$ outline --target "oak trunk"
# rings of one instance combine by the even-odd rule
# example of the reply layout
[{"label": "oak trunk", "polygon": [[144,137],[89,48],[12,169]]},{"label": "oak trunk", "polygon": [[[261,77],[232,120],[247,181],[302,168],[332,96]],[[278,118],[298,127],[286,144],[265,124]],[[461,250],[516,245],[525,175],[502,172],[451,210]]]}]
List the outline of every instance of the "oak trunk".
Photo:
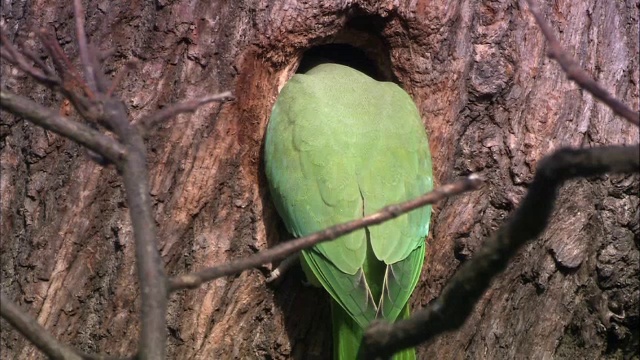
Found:
[{"label": "oak trunk", "polygon": [[[305,51],[322,44],[345,43],[365,51],[383,78],[398,82],[414,97],[429,135],[438,185],[474,172],[488,180],[481,190],[450,199],[435,207],[424,270],[411,304],[415,310],[434,300],[453,273],[519,205],[541,157],[562,146],[585,147],[638,142],[638,131],[575,85],[545,53],[546,43],[522,1],[267,1],[86,1],[88,35],[101,50],[114,50],[103,68],[110,77],[130,59],[139,63],[117,90],[135,121],[170,103],[229,90],[235,94],[236,102],[209,105],[149,129],[146,138],[159,246],[169,275],[177,275],[252,254],[288,238],[268,195],[262,164],[262,144],[270,110],[282,85],[293,74]],[[133,238],[122,183],[114,168],[97,165],[78,145],[3,112],[0,121],[1,199],[1,288],[59,339],[85,351],[131,356],[137,347],[140,302],[135,271]],[[639,345],[640,316],[638,176],[613,176],[571,182],[562,188],[553,221],[543,235],[523,249],[485,295],[463,328],[422,346],[418,354],[424,359],[603,358],[632,357]],[[328,296],[321,290],[303,286],[300,269],[293,269],[278,286],[266,285],[264,267],[171,295],[168,315],[170,359],[327,359],[331,353]],[[637,110],[639,94],[638,1],[541,1],[538,6],[569,53],[610,92]],[[71,1],[3,1],[2,23],[15,43],[40,48],[30,33],[40,27],[54,28],[61,46],[78,62]],[[1,63],[2,85],[80,120],[64,100]],[[3,359],[45,358],[3,320],[0,347]]]}]

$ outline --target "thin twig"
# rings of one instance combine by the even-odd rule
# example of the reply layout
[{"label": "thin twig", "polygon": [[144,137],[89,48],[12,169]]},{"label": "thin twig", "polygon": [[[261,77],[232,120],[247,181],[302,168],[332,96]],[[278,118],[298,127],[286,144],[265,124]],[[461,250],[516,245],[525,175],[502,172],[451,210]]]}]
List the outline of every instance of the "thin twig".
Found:
[{"label": "thin twig", "polygon": [[287,257],[271,272],[265,280],[265,282],[270,283],[275,281],[281,278],[282,276],[290,267],[299,262],[299,254],[295,254]]},{"label": "thin twig", "polygon": [[[8,39],[4,33],[4,30],[0,29],[0,43],[2,51],[0,51],[0,56],[16,66],[19,69],[39,82],[47,86],[52,87],[59,86],[61,81],[54,76],[51,76],[51,71],[46,66],[42,69],[38,69],[28,63],[24,55],[19,51],[15,47]],[[32,60],[41,66],[43,62]]]},{"label": "thin twig", "polygon": [[[51,58],[55,68],[62,79],[62,89],[71,102],[75,104],[83,96],[77,91],[81,89],[84,94],[91,102],[97,98],[93,92],[81,78],[77,73],[68,57],[60,46],[53,34],[43,28],[36,32],[38,36]],[[80,113],[82,109],[77,109]]]},{"label": "thin twig", "polygon": [[127,61],[124,66],[120,69],[119,69],[114,78],[111,85],[107,91],[106,94],[107,96],[111,96],[122,80],[129,72],[131,70],[136,67],[137,63],[136,61]]},{"label": "thin twig", "polygon": [[19,308],[19,306],[12,301],[2,292],[0,292],[0,315],[40,350],[50,358],[55,359],[61,359],[74,360],[78,359],[91,360],[131,360],[136,358],[136,356],[121,358],[108,355],[96,354],[86,354],[58,341],[43,327],[33,318]]},{"label": "thin twig", "polygon": [[608,173],[636,173],[640,171],[640,147],[636,146],[627,147],[617,146],[588,149],[562,149],[547,157],[541,161],[532,184],[521,205],[508,222],[501,226],[498,230],[471,259],[462,265],[443,290],[439,298],[424,309],[417,312],[408,319],[391,324],[380,321],[374,322],[367,330],[361,347],[362,359],[386,359],[398,351],[415,346],[445,332],[455,330],[462,326],[480,298],[489,287],[493,278],[505,269],[509,261],[526,242],[539,236],[545,228],[553,210],[558,188],[566,181],[574,178],[596,176]]},{"label": "thin twig", "polygon": [[59,80],[52,68],[46,65],[46,64],[36,53],[31,50],[27,48],[24,48],[20,51],[26,56],[32,61],[33,61],[38,68],[44,71],[47,76],[53,79],[56,79],[59,83]]},{"label": "thin twig", "polygon": [[82,0],[74,0],[74,10],[76,30],[77,40],[78,43],[80,56],[85,74],[85,80],[89,88],[95,93],[97,93],[95,69],[94,70],[93,62],[89,53],[89,49],[87,37],[85,31],[85,23],[84,10],[82,4]]},{"label": "thin twig", "polygon": [[52,110],[21,96],[14,94],[3,89],[0,89],[0,107],[5,110],[13,114],[24,118],[46,129],[54,132],[76,142],[101,155],[115,164],[121,163],[126,153],[125,148],[115,140],[81,123],[76,122],[69,119]]},{"label": "thin twig", "polygon": [[60,46],[53,34],[44,29],[40,29],[36,33],[50,57],[61,80],[59,86],[53,89],[62,93],[71,103],[79,114],[87,120],[102,123],[101,108],[96,105],[96,98],[94,93],[89,89],[87,85],[78,75],[66,54]]},{"label": "thin twig", "polygon": [[[24,50],[21,52],[16,49],[14,45],[10,43],[4,34],[4,30],[0,29],[0,40],[2,47],[1,56],[40,83],[54,90],[60,92],[69,99],[79,114],[89,120],[95,121],[100,119],[99,113],[99,109],[95,107],[92,101],[95,98],[84,82],[79,78],[74,70],[70,61],[54,37],[44,29],[41,29],[36,33],[51,58],[58,75],[50,68],[43,63],[35,54]],[[41,70],[34,67],[25,59],[25,54],[34,62],[40,66]]]},{"label": "thin twig", "polygon": [[[105,94],[109,87],[109,82],[105,73],[101,71],[94,72],[96,83],[96,92],[100,94]],[[94,69],[102,69],[102,63],[99,59],[100,55],[100,51],[95,44],[89,44],[89,52],[90,60]]]},{"label": "thin twig", "polygon": [[33,318],[20,310],[18,306],[5,295],[4,292],[0,292],[0,315],[6,320],[22,334],[33,344],[51,359],[70,360],[81,360],[84,358],[72,348],[60,342],[56,339],[43,327]]},{"label": "thin twig", "polygon": [[196,111],[200,107],[211,102],[233,100],[234,98],[231,92],[227,91],[215,95],[207,96],[197,99],[189,100],[171,105],[153,113],[141,120],[140,123],[146,129],[152,128],[152,127],[161,122],[183,113]]},{"label": "thin twig", "polygon": [[548,56],[558,62],[570,80],[574,81],[582,88],[588,91],[596,98],[603,102],[617,114],[636,126],[640,126],[640,113],[636,112],[614,97],[597,83],[587,72],[580,68],[579,64],[569,56],[555,36],[552,30],[542,17],[538,12],[532,0],[527,0],[529,9],[549,44]]},{"label": "thin twig", "polygon": [[230,262],[189,274],[175,277],[170,280],[169,290],[174,291],[187,288],[196,288],[205,282],[221,277],[234,274],[271,262],[282,259],[296,252],[313,246],[321,242],[328,241],[362,228],[382,223],[423,206],[434,203],[448,197],[476,189],[483,183],[477,176],[472,175],[466,178],[438,188],[417,198],[399,204],[387,206],[377,212],[359,219],[337,225],[301,238],[285,242],[274,247],[245,258]]},{"label": "thin twig", "polygon": [[65,81],[71,78],[78,83],[83,83],[78,75],[75,71],[73,65],[68,57],[64,52],[53,33],[44,28],[40,28],[36,33],[52,61],[56,70],[62,78]]}]

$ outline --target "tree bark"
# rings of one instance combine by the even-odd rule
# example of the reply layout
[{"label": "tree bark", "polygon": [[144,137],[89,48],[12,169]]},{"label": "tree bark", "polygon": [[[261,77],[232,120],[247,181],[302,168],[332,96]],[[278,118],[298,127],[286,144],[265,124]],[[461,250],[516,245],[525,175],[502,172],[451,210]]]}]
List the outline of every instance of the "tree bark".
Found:
[{"label": "tree bark", "polygon": [[[371,57],[383,77],[399,82],[415,99],[430,137],[436,181],[441,184],[475,172],[488,179],[484,189],[447,200],[435,207],[425,266],[411,306],[421,308],[437,297],[447,280],[520,203],[540,158],[557,148],[637,143],[639,131],[569,81],[557,64],[545,57],[546,42],[523,2],[503,1],[349,1],[298,2],[286,1],[159,1],[145,4],[118,0],[86,2],[87,35],[102,51],[114,50],[103,69],[112,77],[130,59],[139,63],[118,89],[134,122],[170,103],[229,90],[235,94],[236,102],[209,105],[149,129],[146,135],[152,194],[161,252],[168,274],[177,275],[255,253],[288,238],[269,198],[262,166],[263,138],[270,111],[280,88],[295,70],[305,50],[333,42],[357,46]],[[139,328],[139,294],[136,280],[131,226],[121,180],[113,167],[101,167],[73,143],[3,112],[0,125],[2,289],[60,340],[85,351],[124,356],[135,353]],[[555,215],[544,235],[527,246],[494,283],[463,328],[419,347],[420,358],[585,358],[632,357],[640,342],[640,241],[638,176],[612,176],[571,182],[562,188]],[[169,305],[169,359],[329,358],[331,351],[328,297],[322,290],[302,286],[302,272],[293,269],[276,287],[265,284],[266,267],[172,294]],[[537,5],[569,53],[611,93],[637,110],[639,96],[638,1],[548,1]],[[60,0],[43,2],[16,1],[2,7],[3,25],[16,44],[38,47],[30,33],[40,27],[54,28],[62,46],[78,64],[71,3]],[[73,116],[73,111],[64,100],[1,63],[2,86]],[[3,320],[0,347],[3,357],[19,359],[44,358]]]}]

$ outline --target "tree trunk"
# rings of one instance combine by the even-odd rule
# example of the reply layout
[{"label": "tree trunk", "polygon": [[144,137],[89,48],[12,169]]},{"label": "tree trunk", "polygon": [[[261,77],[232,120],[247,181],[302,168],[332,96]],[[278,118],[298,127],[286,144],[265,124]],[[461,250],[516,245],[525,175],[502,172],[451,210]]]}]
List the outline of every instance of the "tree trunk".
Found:
[{"label": "tree trunk", "polygon": [[[87,2],[87,33],[100,50],[114,50],[104,69],[111,77],[130,59],[139,63],[117,90],[134,121],[170,103],[229,90],[235,94],[236,102],[207,105],[193,114],[181,115],[148,131],[146,137],[159,245],[169,275],[177,275],[252,254],[288,238],[269,198],[262,163],[263,138],[270,111],[279,89],[295,70],[305,50],[324,43],[346,43],[364,50],[384,77],[399,82],[415,99],[430,137],[437,183],[443,184],[474,172],[488,180],[481,190],[453,198],[435,206],[424,272],[411,301],[415,310],[435,299],[448,280],[521,201],[541,157],[563,146],[584,147],[638,142],[638,131],[569,80],[556,63],[545,57],[546,42],[523,2],[503,1],[319,1],[158,1],[146,4],[116,0]],[[1,126],[1,171],[2,289],[59,339],[86,351],[131,356],[137,348],[140,301],[135,271],[133,238],[122,183],[114,168],[96,165],[78,145],[3,112]],[[419,347],[420,358],[584,358],[631,357],[640,343],[638,176],[611,176],[570,182],[563,187],[548,231],[520,252],[479,303],[464,327]],[[303,286],[301,270],[295,268],[275,287],[264,283],[267,266],[171,295],[169,309],[169,358],[182,359],[330,358],[331,350],[328,297],[322,290]],[[538,6],[569,53],[610,92],[636,110],[638,106],[638,1],[546,1]],[[40,27],[54,28],[62,46],[77,63],[72,1],[29,2],[21,0],[2,5],[3,25],[16,44],[38,46],[30,32]],[[3,61],[1,85],[77,118],[63,99],[11,70]],[[4,358],[27,359],[44,357],[3,320],[0,348]]]}]

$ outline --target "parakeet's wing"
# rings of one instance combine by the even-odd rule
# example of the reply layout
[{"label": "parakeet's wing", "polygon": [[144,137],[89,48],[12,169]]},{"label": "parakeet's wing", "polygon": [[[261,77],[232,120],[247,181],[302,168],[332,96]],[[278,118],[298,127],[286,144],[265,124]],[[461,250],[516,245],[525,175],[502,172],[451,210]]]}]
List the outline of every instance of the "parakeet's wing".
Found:
[{"label": "parakeet's wing", "polygon": [[[341,65],[323,64],[302,75],[296,74],[282,90],[272,112],[265,144],[266,171],[275,204],[289,231],[296,236],[303,236],[332,225],[354,219],[376,211],[385,205],[409,199],[431,190],[431,166],[427,140],[417,110],[410,97],[395,84],[378,82],[359,72]],[[424,238],[428,231],[430,208],[423,208],[380,225],[361,230],[303,252],[303,259],[332,297],[363,327],[379,315],[394,321],[408,299],[418,279],[424,257]]]},{"label": "parakeet's wing", "polygon": [[[428,142],[420,117],[415,105],[409,95],[396,85],[391,83],[378,83],[377,89],[378,97],[384,99],[380,104],[376,118],[378,132],[384,135],[374,156],[364,156],[360,166],[358,181],[365,205],[365,216],[373,213],[390,204],[405,201],[426,193],[432,189],[432,168]],[[378,316],[394,321],[403,309],[418,281],[424,260],[425,248],[425,238],[428,233],[431,209],[428,205],[386,223],[368,228],[371,247],[376,259],[381,260],[384,271],[378,305]]]}]

